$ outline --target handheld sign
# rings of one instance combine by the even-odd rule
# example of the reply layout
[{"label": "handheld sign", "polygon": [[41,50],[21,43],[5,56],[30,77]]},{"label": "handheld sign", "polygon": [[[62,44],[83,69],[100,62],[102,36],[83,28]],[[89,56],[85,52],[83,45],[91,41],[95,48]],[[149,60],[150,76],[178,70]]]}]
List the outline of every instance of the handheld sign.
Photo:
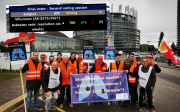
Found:
[{"label": "handheld sign", "polygon": [[25,64],[27,60],[26,52],[25,43],[23,42],[18,42],[16,43],[8,43],[9,50],[11,63],[13,65],[21,64]]},{"label": "handheld sign", "polygon": [[[25,43],[26,42],[18,42],[16,43],[8,43],[8,45],[10,56],[11,64],[14,65],[19,64],[19,69],[20,67],[21,69],[21,65],[20,64],[25,64],[27,60],[26,52]],[[23,80],[22,75],[22,71],[20,71],[21,82],[23,95],[24,102],[25,112],[27,112],[26,108],[26,104],[24,90]]]},{"label": "handheld sign", "polygon": [[116,56],[116,46],[106,46],[105,48],[105,52],[104,56],[105,58],[103,59],[108,60],[115,60]]},{"label": "handheld sign", "polygon": [[94,54],[95,50],[95,47],[92,45],[84,45],[83,48],[83,61],[86,62],[94,62],[95,56],[95,52]]}]

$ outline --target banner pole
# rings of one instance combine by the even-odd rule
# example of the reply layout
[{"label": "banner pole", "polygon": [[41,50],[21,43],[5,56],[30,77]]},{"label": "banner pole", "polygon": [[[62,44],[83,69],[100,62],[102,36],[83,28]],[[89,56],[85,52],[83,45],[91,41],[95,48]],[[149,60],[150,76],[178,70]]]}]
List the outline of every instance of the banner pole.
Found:
[{"label": "banner pole", "polygon": [[5,59],[3,59],[3,62],[1,67],[1,71],[2,73],[2,69],[4,64]]},{"label": "banner pole", "polygon": [[[110,62],[109,64],[109,74],[110,72]],[[110,105],[110,101],[108,101],[108,107]]]},{"label": "banner pole", "polygon": [[[89,69],[89,61],[88,63],[88,71]],[[89,103],[88,101],[88,105],[89,107]],[[89,76],[89,71],[88,74]]]},{"label": "banner pole", "polygon": [[[23,95],[24,103],[25,112],[27,112],[26,107],[26,103],[25,99],[24,88],[22,75],[22,71],[20,71],[20,75],[22,88]],[[19,68],[21,68],[21,65],[19,63]]]}]

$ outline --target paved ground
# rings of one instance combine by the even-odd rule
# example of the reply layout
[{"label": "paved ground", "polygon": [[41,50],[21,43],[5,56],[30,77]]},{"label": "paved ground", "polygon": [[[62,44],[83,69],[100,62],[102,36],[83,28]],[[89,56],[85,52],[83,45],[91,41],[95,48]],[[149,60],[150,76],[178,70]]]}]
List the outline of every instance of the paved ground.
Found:
[{"label": "paved ground", "polygon": [[[9,81],[0,82],[0,97],[1,95],[0,100],[0,106],[9,101],[18,97],[22,95],[22,89],[21,82],[20,78],[14,78],[16,79],[7,80]],[[24,83],[24,89],[25,87],[25,82],[26,80],[24,75],[23,79]]]},{"label": "paved ground", "polygon": [[[180,111],[179,107],[180,101],[180,70],[177,69],[161,68],[163,73],[157,74],[157,81],[155,89],[155,102],[154,104],[157,112],[178,112]],[[87,105],[89,104],[75,104],[73,108],[70,108],[69,109],[68,104],[64,104],[64,108],[63,111],[70,112],[75,112],[73,111],[80,112],[119,112],[119,111],[124,112],[138,112],[138,109],[132,111],[129,106],[124,108],[120,107],[120,106],[117,102],[113,102],[113,105],[108,106],[106,101],[102,104],[90,104],[90,106]],[[31,112],[39,112],[34,110],[34,105],[31,105]],[[22,112],[24,111],[24,107],[21,108],[16,111],[17,112]],[[40,100],[40,104],[44,109],[44,102]],[[146,107],[145,109],[144,107],[144,112],[148,112]],[[59,110],[55,111],[53,112],[59,112],[57,111]]]}]

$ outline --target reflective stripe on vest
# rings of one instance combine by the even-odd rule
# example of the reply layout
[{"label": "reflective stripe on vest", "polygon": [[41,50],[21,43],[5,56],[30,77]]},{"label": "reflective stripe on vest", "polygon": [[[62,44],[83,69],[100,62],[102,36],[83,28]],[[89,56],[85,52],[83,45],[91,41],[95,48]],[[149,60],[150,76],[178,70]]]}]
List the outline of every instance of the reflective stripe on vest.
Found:
[{"label": "reflective stripe on vest", "polygon": [[81,60],[81,62],[79,64],[79,74],[83,74],[84,72],[85,67],[84,66],[83,60]]},{"label": "reflective stripe on vest", "polygon": [[104,64],[101,69],[101,66],[97,60],[95,63],[95,72],[94,73],[106,72],[107,66],[107,64],[105,62]]},{"label": "reflective stripe on vest", "polygon": [[[133,77],[129,75],[128,74],[129,78],[129,82],[132,83],[136,83],[136,77]],[[129,72],[133,73],[134,69],[134,65],[133,67],[132,65],[129,71]]]},{"label": "reflective stripe on vest", "polygon": [[26,80],[35,80],[37,77],[37,79],[41,79],[41,76],[42,64],[41,62],[38,63],[37,68],[38,69],[36,69],[34,64],[32,60],[28,60],[29,71],[28,69],[26,73],[27,77],[26,75]]}]

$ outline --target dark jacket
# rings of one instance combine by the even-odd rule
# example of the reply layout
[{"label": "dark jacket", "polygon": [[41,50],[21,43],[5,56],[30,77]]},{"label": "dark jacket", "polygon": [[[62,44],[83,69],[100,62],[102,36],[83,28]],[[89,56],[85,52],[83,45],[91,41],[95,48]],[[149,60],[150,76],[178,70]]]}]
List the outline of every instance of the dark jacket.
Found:
[{"label": "dark jacket", "polygon": [[158,66],[157,64],[154,65],[155,71],[156,73],[160,73],[161,71],[161,70]]},{"label": "dark jacket", "polygon": [[[150,88],[155,86],[156,80],[155,70],[153,68],[152,70],[149,77],[146,87],[146,88]],[[147,73],[149,70],[150,66],[149,65],[145,68],[146,67],[142,66],[141,71],[145,73]],[[136,79],[137,86],[139,84],[139,80],[138,82],[139,78],[139,73]],[[139,72],[140,67],[138,70]],[[137,73],[138,73],[138,72],[137,71]]]},{"label": "dark jacket", "polygon": [[[95,63],[97,62],[95,62],[92,68],[91,68],[89,73],[94,73],[95,71]],[[101,69],[102,67],[103,65],[104,67],[104,62],[102,62]],[[107,72],[108,72],[107,68],[106,71]]]},{"label": "dark jacket", "polygon": [[[129,82],[129,78],[128,75],[135,77],[137,77],[137,72],[135,67],[133,71],[133,72],[128,72],[127,75],[128,82]],[[124,70],[128,70],[129,71],[130,69],[130,67],[124,67]]]},{"label": "dark jacket", "polygon": [[77,72],[79,75],[79,64],[77,60],[76,60],[76,56],[75,59],[71,59],[71,57],[69,59],[73,65],[75,61],[76,61],[77,65]]},{"label": "dark jacket", "polygon": [[[33,80],[26,80],[26,88],[29,89],[39,89],[41,84],[41,80],[37,79]],[[23,67],[22,69],[22,73],[27,72],[25,71],[29,70],[29,66],[27,62]],[[40,60],[33,60],[32,58],[32,60],[34,64],[36,69],[37,69],[37,68],[39,61]],[[42,79],[43,70],[42,68],[41,73],[41,77]]]},{"label": "dark jacket", "polygon": [[[51,91],[54,92],[61,89],[62,83],[62,78],[60,73],[60,79],[59,77],[60,82],[59,86],[55,87],[57,88],[50,89],[48,88],[50,73],[50,68],[44,72],[42,80],[42,86],[45,92]],[[57,74],[58,72],[58,67],[54,73]]]}]

